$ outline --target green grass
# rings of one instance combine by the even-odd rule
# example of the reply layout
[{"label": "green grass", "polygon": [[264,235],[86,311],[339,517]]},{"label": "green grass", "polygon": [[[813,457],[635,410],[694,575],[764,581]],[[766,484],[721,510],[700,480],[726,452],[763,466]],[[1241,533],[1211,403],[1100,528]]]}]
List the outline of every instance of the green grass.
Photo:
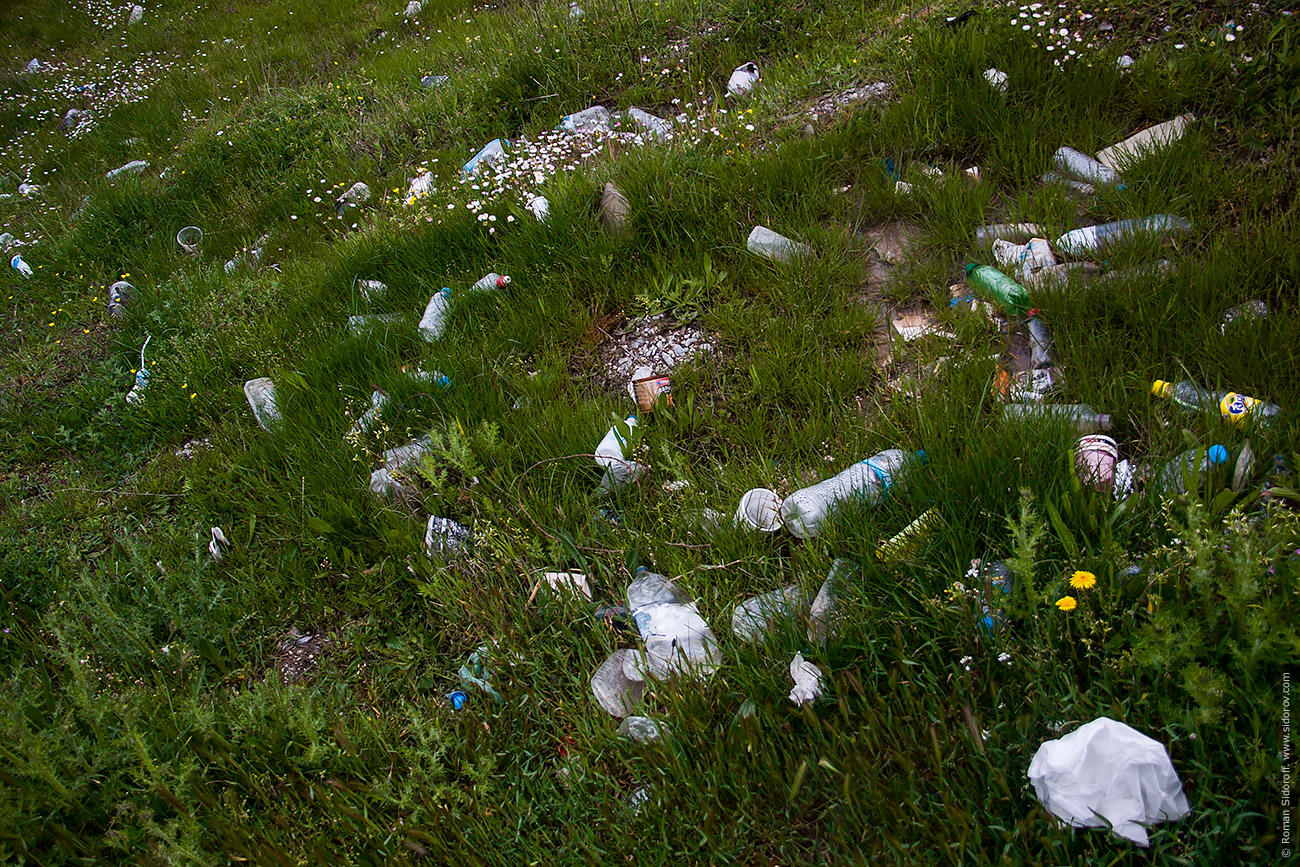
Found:
[{"label": "green grass", "polygon": [[[580,20],[563,4],[430,3],[409,23],[397,3],[152,3],[141,26],[102,31],[74,4],[20,1],[0,11],[9,57],[0,76],[0,193],[25,180],[46,184],[43,199],[0,199],[0,225],[24,239],[34,279],[6,271],[0,346],[0,856],[15,863],[130,863],[1273,864],[1282,856],[1281,681],[1296,665],[1300,518],[1260,492],[1295,479],[1270,473],[1274,454],[1296,466],[1300,371],[1296,24],[1220,3],[1074,2],[1062,14],[1092,42],[1105,19],[1115,34],[1063,64],[993,4],[962,29],[942,25],[960,6],[751,2],[584,3]],[[1078,225],[1164,212],[1195,224],[1177,243],[1120,247],[1097,261],[1110,270],[1169,258],[1165,276],[1079,283],[1031,298],[1052,331],[1065,379],[1060,398],[1112,413],[1123,457],[1158,464],[1215,442],[1260,456],[1242,491],[1218,475],[1193,493],[1164,499],[1148,486],[1120,505],[1079,486],[1067,430],[1002,423],[990,386],[1007,335],[946,302],[967,261],[993,262],[972,240],[982,223],[1035,220],[1051,238]],[[726,662],[710,681],[656,685],[644,710],[671,730],[660,744],[632,746],[590,696],[589,677],[613,649],[636,645],[594,615],[595,606],[533,590],[541,571],[582,568],[601,602],[618,603],[637,564],[677,578],[717,634]],[[1153,829],[1149,852],[1092,831],[1056,828],[1024,775],[1038,745],[1102,714],[1127,722],[1167,745],[1193,807],[1186,821]],[[716,350],[673,370],[674,408],[642,417],[643,483],[603,498],[590,452],[628,399],[602,386],[601,346],[649,300],[705,329]],[[485,204],[483,222],[465,205],[488,196],[459,183],[460,165],[491,138],[542,140],[564,115],[595,103],[690,116],[695,130],[664,146],[619,147]],[[889,446],[925,450],[930,461],[877,508],[845,508],[818,539],[697,532],[694,510],[730,512],[749,487],[792,491]],[[833,639],[818,648],[793,624],[756,648],[731,635],[730,614],[742,599],[795,583],[812,595],[838,556],[860,564]],[[1185,111],[1199,118],[1183,140],[1125,172],[1126,189],[1080,202],[1037,182],[1061,144],[1091,152]],[[57,129],[76,75],[19,73],[30,56],[93,71],[98,63],[140,59],[140,100],[91,103],[95,125],[71,137]],[[1244,431],[1150,398],[1156,377],[1238,390],[1283,407],[1275,431]],[[874,304],[927,308],[960,340],[903,344],[895,370],[876,368]],[[366,481],[383,451],[427,433],[436,441],[410,508],[370,496]],[[953,589],[975,558],[1008,560],[1016,580],[1001,629],[981,631],[977,599]],[[902,219],[922,230],[881,293],[867,289],[867,230]],[[464,288],[490,269],[513,277],[509,290],[460,299],[439,342],[423,343],[414,324],[433,291]],[[894,97],[826,119],[805,139],[803,108],[821,96],[878,79],[893,82]],[[445,700],[467,655],[494,640],[500,704],[475,690],[458,713]],[[477,544],[464,562],[430,560],[421,540],[430,513],[471,526]],[[744,239],[756,223],[813,245],[817,257],[782,267],[748,255]],[[240,386],[259,375],[274,378],[286,424],[275,433],[257,427]],[[798,650],[824,671],[828,697],[801,710],[789,702],[789,661]],[[930,507],[940,522],[906,560],[882,564],[872,551]],[[307,678],[285,683],[279,668],[290,632],[328,638]],[[612,179],[633,207],[623,238],[602,230],[595,205]],[[765,79],[749,101],[721,98],[730,70],[754,58]],[[1268,301],[1268,320],[1220,333],[1222,312],[1253,298]],[[390,396],[380,426],[359,438],[346,435],[378,386]],[[1099,577],[1070,615],[1053,606],[1076,568]],[[123,320],[107,316],[107,286],[125,274],[138,291]],[[341,222],[333,198],[362,179],[376,199]],[[400,313],[404,321],[352,338],[345,320],[356,313]],[[225,273],[224,262],[269,233],[263,268]],[[151,378],[143,404],[124,404],[146,335]],[[413,209],[401,203],[421,165],[436,175],[436,193]],[[173,236],[191,223],[205,231],[199,258],[182,254]],[[103,173],[137,157],[152,162],[145,174],[110,184]],[[369,305],[352,289],[357,279],[382,279],[389,294]],[[401,369],[445,372],[446,390],[413,384]],[[522,191],[549,197],[548,224],[522,209]],[[212,525],[233,542],[219,564],[206,551]],[[990,65],[1010,74],[1006,97],[983,82]],[[916,189],[898,197],[886,160]],[[424,74],[450,75],[443,88],[421,88]]]}]

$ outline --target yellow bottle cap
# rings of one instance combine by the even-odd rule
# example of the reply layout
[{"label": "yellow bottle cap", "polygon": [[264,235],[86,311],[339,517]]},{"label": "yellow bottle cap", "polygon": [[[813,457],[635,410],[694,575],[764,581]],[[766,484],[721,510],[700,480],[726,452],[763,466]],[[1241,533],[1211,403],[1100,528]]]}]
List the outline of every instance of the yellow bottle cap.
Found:
[{"label": "yellow bottle cap", "polygon": [[1160,380],[1156,380],[1152,385],[1150,390],[1152,395],[1163,398],[1168,397],[1172,389],[1172,384],[1168,382]]}]

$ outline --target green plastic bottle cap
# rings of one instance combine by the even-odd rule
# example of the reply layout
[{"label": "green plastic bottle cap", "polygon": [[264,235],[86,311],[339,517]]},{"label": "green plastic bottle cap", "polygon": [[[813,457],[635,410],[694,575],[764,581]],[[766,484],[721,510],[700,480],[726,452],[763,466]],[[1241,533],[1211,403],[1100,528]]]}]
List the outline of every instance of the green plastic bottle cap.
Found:
[{"label": "green plastic bottle cap", "polygon": [[972,271],[979,267],[977,263],[968,263],[965,267],[965,273],[968,277]]}]

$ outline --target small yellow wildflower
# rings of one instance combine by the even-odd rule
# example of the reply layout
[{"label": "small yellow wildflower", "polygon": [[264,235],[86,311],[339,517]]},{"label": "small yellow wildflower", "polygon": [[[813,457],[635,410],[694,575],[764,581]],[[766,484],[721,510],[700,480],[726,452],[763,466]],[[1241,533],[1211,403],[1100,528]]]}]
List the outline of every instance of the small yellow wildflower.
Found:
[{"label": "small yellow wildflower", "polygon": [[1074,597],[1066,595],[1060,598],[1054,604],[1062,611],[1069,611],[1074,610],[1077,606],[1077,601]]},{"label": "small yellow wildflower", "polygon": [[1077,590],[1083,590],[1090,589],[1095,586],[1097,582],[1096,577],[1093,573],[1086,571],[1080,570],[1074,572],[1069,579],[1069,583],[1071,587]]}]

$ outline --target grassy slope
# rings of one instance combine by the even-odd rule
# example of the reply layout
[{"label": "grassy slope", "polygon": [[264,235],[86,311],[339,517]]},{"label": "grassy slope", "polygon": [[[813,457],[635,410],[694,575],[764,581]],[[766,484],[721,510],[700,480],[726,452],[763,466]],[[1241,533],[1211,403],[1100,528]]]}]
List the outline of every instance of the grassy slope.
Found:
[{"label": "grassy slope", "polygon": [[[1147,857],[1096,833],[1054,830],[1023,775],[1039,742],[1103,713],[1127,721],[1167,743],[1194,805],[1190,819],[1152,835],[1158,861],[1270,863],[1277,857],[1278,680],[1295,656],[1296,522],[1284,513],[1250,525],[1267,460],[1238,504],[1214,491],[1170,505],[1144,493],[1120,510],[1077,489],[1062,431],[1002,427],[987,388],[1002,337],[945,304],[982,221],[1034,218],[1056,233],[1079,222],[1072,201],[1036,183],[1059,143],[1091,151],[1184,110],[1202,119],[1185,141],[1127,173],[1128,191],[1094,201],[1089,220],[1177,212],[1196,223],[1165,279],[1101,283],[1039,298],[1069,378],[1064,396],[1113,412],[1126,457],[1166,459],[1195,444],[1242,445],[1243,433],[1151,402],[1147,382],[1186,376],[1270,399],[1288,409],[1279,432],[1252,440],[1257,454],[1294,453],[1299,390],[1293,24],[1257,17],[1225,44],[1219,10],[1160,9],[1112,3],[1117,36],[1061,69],[999,10],[955,32],[910,9],[775,2],[588,4],[578,21],[561,4],[488,8],[429,2],[415,25],[384,4],[282,1],[214,7],[159,3],[137,29],[104,34],[69,4],[17,3],[0,13],[13,71],[34,54],[70,62],[127,55],[169,62],[143,100],[98,114],[96,128],[69,140],[54,122],[73,102],[14,72],[0,86],[33,96],[29,108],[0,116],[0,133],[27,149],[5,154],[6,192],[24,178],[47,183],[45,200],[0,202],[9,230],[42,240],[24,251],[38,277],[9,280],[0,401],[3,452],[0,848],[12,860],[251,863],[437,861],[497,863],[1119,862]],[[603,600],[618,600],[637,562],[680,577],[721,640],[728,664],[709,684],[657,689],[648,707],[673,730],[665,745],[631,749],[589,697],[588,677],[620,639],[576,603],[529,597],[537,569],[583,567]],[[596,345],[657,278],[700,275],[705,257],[728,274],[701,317],[720,351],[673,374],[680,406],[644,425],[653,476],[619,501],[621,530],[598,521],[597,469],[584,457],[626,401],[594,385]],[[511,199],[491,205],[493,234],[465,209],[456,169],[485,140],[539,134],[593,101],[695,116],[705,141],[632,151],[546,182],[553,220],[539,226]],[[879,509],[852,511],[815,542],[690,534],[686,509],[730,509],[742,490],[764,484],[784,493],[890,445],[927,449],[930,466]],[[885,290],[896,303],[933,303],[963,344],[911,347],[909,364],[955,356],[916,399],[892,398],[874,364],[859,230],[898,217],[924,226],[923,246]],[[795,582],[813,592],[837,555],[865,565],[836,639],[814,652],[794,629],[755,649],[733,640],[726,623],[738,599]],[[346,340],[345,317],[368,309],[350,288],[356,276],[382,279],[393,291],[375,310],[415,315],[438,286],[463,286],[490,269],[512,274],[512,290],[458,307],[443,341],[428,348],[409,330]],[[443,442],[417,515],[373,500],[364,487],[379,451],[430,430]],[[1018,557],[1017,596],[998,635],[978,631],[971,603],[944,594],[973,557]],[[791,113],[821,94],[880,77],[896,83],[897,99],[841,118],[806,141]],[[457,714],[443,700],[465,655],[490,637],[520,658],[498,675],[503,705],[477,695]],[[433,563],[422,553],[423,516],[435,512],[473,526],[479,546],[468,568]],[[783,269],[746,256],[743,238],[756,222],[814,244],[817,260]],[[273,664],[289,628],[331,636],[310,682],[283,686]],[[900,201],[878,161],[889,158],[915,183],[923,165],[982,166],[982,185],[947,184]],[[911,560],[881,567],[869,551],[933,504],[943,523]],[[830,699],[800,712],[786,700],[788,659],[800,648],[828,673]],[[264,374],[277,380],[288,429],[274,436],[256,427],[238,384]],[[716,101],[732,67],[756,57],[767,79],[743,119]],[[632,231],[622,240],[601,232],[592,205],[610,177],[633,203]],[[342,436],[378,385],[396,398],[380,432],[353,447]],[[332,218],[331,198],[359,178],[383,197],[351,228]],[[224,274],[220,264],[269,230],[275,270]],[[1069,617],[1051,606],[1074,568],[1096,571],[1101,586]],[[1251,297],[1273,308],[1266,325],[1218,333],[1222,311]],[[143,406],[122,404],[145,334],[157,365]],[[423,160],[439,174],[439,193],[421,210],[398,205]],[[125,321],[106,317],[104,288],[125,273],[140,292]],[[453,387],[431,394],[401,383],[400,364],[446,371]],[[191,222],[206,231],[201,262],[182,256],[171,237]],[[110,187],[102,172],[139,156],[156,170]],[[993,95],[978,74],[994,64],[1012,76],[1008,97]],[[221,565],[203,549],[214,524],[235,543]],[[212,444],[188,462],[172,451],[197,436]],[[1117,252],[1108,266],[1151,260],[1148,248]],[[695,35],[680,65],[659,47]],[[1110,65],[1121,50],[1140,58],[1128,77]],[[1137,583],[1118,576],[1139,557],[1149,568]],[[441,90],[418,86],[430,71],[453,76]],[[640,784],[652,794],[639,813],[625,805]],[[684,495],[659,488],[675,477],[694,482]],[[569,786],[556,774],[574,756]]]}]

